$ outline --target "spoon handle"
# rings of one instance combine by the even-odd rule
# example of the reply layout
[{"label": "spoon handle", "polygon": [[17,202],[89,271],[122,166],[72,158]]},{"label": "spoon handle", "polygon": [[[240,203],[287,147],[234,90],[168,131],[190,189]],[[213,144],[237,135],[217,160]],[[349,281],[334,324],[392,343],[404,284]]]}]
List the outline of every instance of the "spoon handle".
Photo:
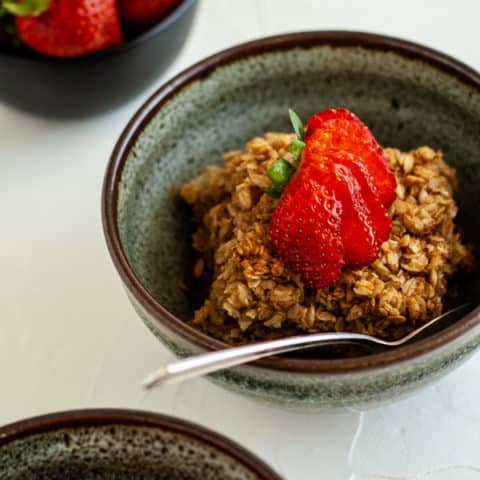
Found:
[{"label": "spoon handle", "polygon": [[335,343],[366,341],[389,346],[389,342],[373,337],[361,334],[340,332],[338,333],[322,333],[297,336],[231,348],[190,357],[170,364],[157,370],[149,375],[144,382],[144,387],[149,388],[162,384],[180,382],[195,377],[200,376],[246,363],[276,354],[328,344]]},{"label": "spoon handle", "polygon": [[343,332],[311,334],[291,337],[226,349],[194,356],[172,363],[153,372],[144,381],[144,387],[149,389],[160,384],[173,383],[204,375],[277,354],[314,347],[320,345],[359,342],[366,342],[391,347],[399,346],[406,343],[442,320],[448,319],[453,321],[465,313],[466,309],[470,309],[470,304],[464,304],[440,315],[399,340],[391,341],[386,341],[370,335]]}]

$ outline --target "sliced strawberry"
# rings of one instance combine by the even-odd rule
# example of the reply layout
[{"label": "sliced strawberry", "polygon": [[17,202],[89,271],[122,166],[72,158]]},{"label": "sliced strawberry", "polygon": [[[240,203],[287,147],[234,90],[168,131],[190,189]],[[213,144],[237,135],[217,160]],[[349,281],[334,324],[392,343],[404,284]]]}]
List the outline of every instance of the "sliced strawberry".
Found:
[{"label": "sliced strawberry", "polygon": [[[334,169],[329,181],[337,199],[342,205],[342,211],[341,234],[344,247],[344,259],[346,264],[353,265],[367,265],[375,259],[380,244],[387,239],[390,232],[390,221],[386,211],[375,193],[371,190],[361,169],[351,160],[353,156],[350,152],[328,152],[320,153],[323,142],[320,129],[312,134],[309,138],[304,151],[303,164],[308,165],[312,171],[311,175],[315,178],[318,174],[315,169],[321,170],[327,165]],[[317,137],[321,138],[317,144]]]},{"label": "sliced strawberry", "polygon": [[364,170],[366,169],[366,177],[371,189],[376,192],[383,205],[388,208],[396,197],[396,183],[393,175],[389,168],[387,160],[382,149],[375,139],[370,131],[353,113],[345,109],[330,109],[313,115],[308,122],[306,132],[307,140],[316,131],[321,131],[324,141],[323,146],[319,146],[320,150],[325,151],[342,150],[354,154],[352,160]]},{"label": "sliced strawberry", "polygon": [[[344,260],[347,265],[358,266],[368,265],[376,259],[380,245],[388,239],[391,229],[391,223],[387,211],[369,185],[364,174],[358,165],[349,160],[342,160],[337,153],[334,165],[338,180],[342,179],[343,188],[347,190],[342,194],[342,202],[344,214],[342,221],[342,237],[345,253]],[[341,192],[341,188],[337,188],[337,192]]]},{"label": "sliced strawberry", "polygon": [[[276,195],[284,189],[273,215],[270,228],[272,244],[282,259],[291,270],[300,274],[306,283],[316,288],[328,287],[336,282],[344,265],[358,266],[367,265],[376,259],[381,245],[390,236],[391,224],[386,208],[395,199],[395,180],[384,159],[383,152],[367,128],[360,120],[348,111],[341,109],[322,112],[313,116],[309,121],[304,142],[301,122],[297,115],[290,113],[297,136],[295,148],[287,148],[296,162],[301,161],[297,171],[284,159],[279,160],[268,172],[274,187],[271,191]],[[299,148],[304,150],[300,159]]]},{"label": "sliced strawberry", "polygon": [[318,288],[330,285],[337,279],[344,264],[341,234],[341,205],[336,199],[330,185],[334,176],[332,163],[321,169],[307,167],[299,171],[293,178],[279,201],[271,220],[271,238],[273,246],[290,269],[301,274],[304,281],[309,285]]}]

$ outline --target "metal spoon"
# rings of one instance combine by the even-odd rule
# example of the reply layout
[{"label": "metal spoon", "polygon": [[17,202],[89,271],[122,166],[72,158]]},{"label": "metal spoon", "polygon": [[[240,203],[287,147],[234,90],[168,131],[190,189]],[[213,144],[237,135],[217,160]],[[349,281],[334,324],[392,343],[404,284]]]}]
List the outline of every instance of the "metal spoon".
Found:
[{"label": "metal spoon", "polygon": [[320,345],[346,343],[365,343],[383,348],[397,347],[406,343],[438,325],[441,320],[451,322],[461,317],[471,304],[465,304],[448,311],[430,321],[399,340],[391,341],[386,341],[373,336],[362,334],[341,332],[312,334],[292,337],[231,348],[190,357],[170,364],[159,369],[147,376],[143,384],[147,389],[168,383],[175,383],[253,361],[262,358],[291,351],[315,347]]}]

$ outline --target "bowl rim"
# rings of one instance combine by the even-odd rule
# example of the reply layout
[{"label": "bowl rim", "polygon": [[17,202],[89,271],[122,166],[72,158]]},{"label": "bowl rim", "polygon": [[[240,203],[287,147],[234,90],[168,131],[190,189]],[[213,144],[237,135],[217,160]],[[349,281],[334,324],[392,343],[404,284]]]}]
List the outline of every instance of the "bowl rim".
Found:
[{"label": "bowl rim", "polygon": [[[130,266],[122,246],[116,220],[118,193],[121,176],[128,154],[143,130],[161,107],[185,87],[208,76],[217,68],[256,55],[278,51],[327,45],[335,47],[356,47],[393,53],[428,64],[453,76],[461,82],[480,92],[480,74],[454,58],[425,46],[398,38],[364,32],[336,30],[291,33],[267,37],[237,45],[210,56],[189,67],[165,83],[138,109],[121,134],[111,155],[105,174],[102,195],[102,219],[105,238],[114,264],[125,286],[134,297],[156,321],[183,339],[206,351],[213,351],[229,347],[226,343],[208,336],[188,325],[164,308],[144,287]],[[274,357],[258,360],[248,365],[278,371],[286,371],[299,374],[313,373],[334,374],[381,368],[426,354],[452,341],[480,323],[480,305],[452,325],[422,340],[391,350],[360,357],[331,359],[297,359]]]},{"label": "bowl rim", "polygon": [[33,417],[9,424],[0,428],[0,450],[4,447],[13,442],[37,435],[46,434],[65,429],[90,428],[105,426],[140,427],[150,428],[173,432],[189,437],[218,450],[230,457],[256,474],[263,480],[283,480],[280,476],[265,462],[241,445],[221,434],[195,423],[168,415],[133,409],[104,409],[100,408],[62,411]]},{"label": "bowl rim", "polygon": [[198,0],[182,0],[167,16],[150,28],[119,45],[106,49],[75,57],[55,57],[34,53],[33,51],[31,55],[19,55],[14,52],[8,52],[0,51],[0,59],[7,59],[10,61],[20,61],[45,64],[73,66],[77,64],[81,65],[103,61],[121,54],[138,47],[159,35],[166,30],[188,11],[198,3]]}]

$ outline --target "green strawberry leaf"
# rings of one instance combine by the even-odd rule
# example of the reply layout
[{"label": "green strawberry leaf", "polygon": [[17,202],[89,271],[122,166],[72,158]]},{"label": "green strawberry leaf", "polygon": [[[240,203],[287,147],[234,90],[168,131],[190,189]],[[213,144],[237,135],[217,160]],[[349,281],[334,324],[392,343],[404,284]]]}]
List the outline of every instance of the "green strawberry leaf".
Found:
[{"label": "green strawberry leaf", "polygon": [[0,13],[8,13],[19,16],[32,15],[39,15],[48,9],[51,0],[24,0],[20,2],[13,1],[3,0],[0,5]]},{"label": "green strawberry leaf", "polygon": [[296,167],[298,167],[300,158],[303,150],[305,146],[305,143],[297,138],[288,145],[286,149],[289,153],[291,153],[294,159],[294,163]]},{"label": "green strawberry leaf", "polygon": [[268,169],[267,174],[272,181],[273,185],[285,186],[288,182],[291,176],[296,170],[294,166],[289,162],[285,159],[281,158],[274,163],[270,169]]},{"label": "green strawberry leaf", "polygon": [[276,161],[271,168],[267,170],[267,174],[271,181],[272,181],[273,187],[265,190],[267,194],[274,198],[279,198],[281,195],[283,190],[297,170],[302,152],[305,146],[304,139],[304,127],[302,122],[298,115],[293,110],[289,109],[290,118],[297,137],[287,146],[286,150],[291,153],[294,159],[294,164],[290,163],[286,159],[282,158]]},{"label": "green strawberry leaf", "polygon": [[298,139],[299,140],[303,142],[305,138],[304,131],[304,126],[302,121],[298,115],[291,109],[289,109],[289,114],[292,125]]}]

